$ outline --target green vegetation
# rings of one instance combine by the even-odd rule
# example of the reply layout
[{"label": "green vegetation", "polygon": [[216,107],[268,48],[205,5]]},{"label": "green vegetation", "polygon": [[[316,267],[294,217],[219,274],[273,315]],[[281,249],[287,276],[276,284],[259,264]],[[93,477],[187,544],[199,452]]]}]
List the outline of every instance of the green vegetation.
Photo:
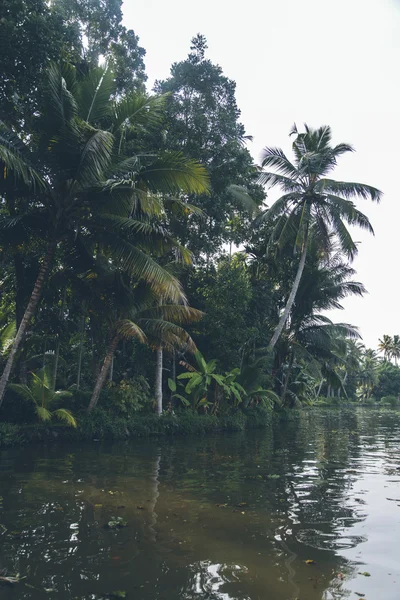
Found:
[{"label": "green vegetation", "polygon": [[[318,402],[379,400],[394,405],[400,392],[400,337],[383,336],[379,348],[385,360],[361,345],[356,325],[332,322],[326,313],[340,307],[344,297],[366,293],[351,265],[358,249],[347,227],[357,226],[373,232],[368,218],[355,205],[354,200],[380,201],[381,191],[365,184],[329,179],[341,156],[354,150],[349,144],[334,144],[329,126],[291,130],[293,162],[278,148],[265,148],[261,167],[255,164],[245,144],[248,140],[235,99],[235,83],[207,58],[207,41],[200,34],[193,39],[188,58],[171,66],[170,78],[156,83],[152,95],[145,90],[144,52],[135,33],[122,26],[121,2],[72,2],[35,0],[35,12],[23,1],[6,3],[7,15],[0,25],[8,42],[0,82],[0,253],[2,294],[0,300],[0,399],[1,441],[45,438],[52,416],[77,429],[62,434],[84,439],[239,429],[259,422],[259,414]],[[267,190],[277,185],[284,194],[270,206],[266,201]],[[25,38],[16,45],[22,30]],[[46,424],[32,425],[38,418]]]}]

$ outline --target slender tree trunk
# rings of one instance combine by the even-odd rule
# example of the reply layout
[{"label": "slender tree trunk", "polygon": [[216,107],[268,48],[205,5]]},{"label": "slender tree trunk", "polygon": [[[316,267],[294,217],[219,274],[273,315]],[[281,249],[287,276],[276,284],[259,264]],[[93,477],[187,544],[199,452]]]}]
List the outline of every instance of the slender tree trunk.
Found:
[{"label": "slender tree trunk", "polygon": [[317,400],[319,398],[323,383],[324,383],[324,379],[321,379],[321,381],[319,385],[316,397]]},{"label": "slender tree trunk", "polygon": [[113,380],[114,361],[114,356],[113,354],[111,361],[111,363],[109,373],[109,382],[111,383]]},{"label": "slender tree trunk", "polygon": [[54,370],[53,379],[54,385],[54,389],[55,391],[57,387],[56,383],[58,372],[59,357],[60,351],[61,341],[60,343],[60,338],[58,337],[55,354]]},{"label": "slender tree trunk", "polygon": [[176,381],[176,352],[174,348],[172,351],[172,369],[171,371],[172,379],[175,383]]},{"label": "slender tree trunk", "polygon": [[119,336],[115,335],[112,340],[110,344],[102,366],[95,385],[90,402],[88,408],[88,412],[90,412],[96,407],[101,391],[103,387],[113,359],[114,353],[119,341]]},{"label": "slender tree trunk", "polygon": [[284,406],[288,387],[293,366],[294,358],[294,353],[292,352],[290,356],[288,367],[284,383],[284,385],[282,393],[282,403]]},{"label": "slender tree trunk", "polygon": [[162,411],[162,380],[163,358],[163,351],[161,347],[156,349],[156,363],[155,386],[156,411],[157,415],[161,415]]},{"label": "slender tree trunk", "polygon": [[82,317],[80,332],[80,342],[79,347],[78,362],[77,383],[77,387],[78,391],[80,389],[81,369],[82,364],[83,348],[83,341],[84,333],[85,321],[86,321],[85,317]]},{"label": "slender tree trunk", "polygon": [[286,306],[268,346],[268,349],[272,351],[281,335],[284,327],[287,321],[292,307],[295,300],[301,279],[304,269],[307,254],[308,232],[305,237],[304,244],[298,268],[296,275]]},{"label": "slender tree trunk", "polygon": [[44,342],[43,353],[43,357],[42,366],[43,370],[45,369],[46,365],[46,359],[47,343],[47,339],[45,338]]},{"label": "slender tree trunk", "polygon": [[44,284],[50,269],[56,246],[56,241],[52,241],[48,248],[46,255],[43,260],[35,283],[34,288],[26,309],[13,344],[0,381],[0,407],[3,401],[5,392],[17,355],[36,309],[39,302],[42,296]]},{"label": "slender tree trunk", "polygon": [[[58,333],[57,338],[57,340],[55,356],[54,373],[53,375],[54,389],[55,390],[57,386],[56,386],[58,370],[59,358],[61,342],[60,340],[60,336]],[[63,296],[59,315],[60,321],[63,320],[64,315],[64,311],[66,299],[66,288],[64,288]]]}]

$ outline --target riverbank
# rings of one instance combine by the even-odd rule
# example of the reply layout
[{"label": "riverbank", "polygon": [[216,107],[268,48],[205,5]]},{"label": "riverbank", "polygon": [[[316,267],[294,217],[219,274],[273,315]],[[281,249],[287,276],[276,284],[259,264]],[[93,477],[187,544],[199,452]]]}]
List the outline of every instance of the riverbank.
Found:
[{"label": "riverbank", "polygon": [[0,448],[24,445],[30,443],[52,443],[65,440],[70,441],[78,441],[121,440],[140,437],[161,436],[201,435],[210,433],[242,431],[246,429],[264,428],[269,426],[273,417],[273,412],[263,407],[258,407],[244,412],[240,410],[224,416],[200,415],[189,410],[180,412],[176,414],[166,413],[160,417],[153,415],[118,416],[102,409],[97,409],[90,414],[84,413],[78,417],[78,425],[76,429],[54,422],[50,424],[19,424],[4,422],[0,422]]}]

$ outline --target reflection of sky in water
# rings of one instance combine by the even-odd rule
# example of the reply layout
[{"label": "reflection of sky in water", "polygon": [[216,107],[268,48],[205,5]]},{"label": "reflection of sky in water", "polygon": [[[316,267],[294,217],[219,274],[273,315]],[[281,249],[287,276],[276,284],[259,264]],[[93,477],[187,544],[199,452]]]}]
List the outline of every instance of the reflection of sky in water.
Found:
[{"label": "reflection of sky in water", "polygon": [[[198,565],[192,565],[201,571],[195,576],[195,584],[191,592],[194,596],[197,594],[204,598],[204,594],[211,594],[213,599],[218,600],[231,600],[232,596],[230,594],[223,591],[223,586],[227,583],[234,583],[236,579],[239,582],[238,573],[247,573],[247,568],[243,566],[235,565],[213,564],[207,561],[203,561]],[[248,597],[241,597],[245,600],[252,600]]]},{"label": "reflection of sky in water", "polygon": [[[55,588],[58,600],[99,600],[112,590],[125,589],[134,600],[292,600],[321,600],[356,599],[359,592],[368,600],[399,600],[400,596],[400,456],[400,416],[394,413],[359,410],[338,412],[326,411],[305,412],[299,421],[277,424],[272,431],[157,441],[151,440],[104,447],[21,449],[3,453],[0,458],[0,491],[5,508],[0,508],[0,523],[5,523],[9,533],[0,536],[0,570],[27,575],[27,585],[16,589],[0,588],[1,600],[42,600],[44,588]],[[110,531],[104,526],[113,515],[126,518],[130,526],[120,531]],[[370,572],[370,578],[358,573]]]}]

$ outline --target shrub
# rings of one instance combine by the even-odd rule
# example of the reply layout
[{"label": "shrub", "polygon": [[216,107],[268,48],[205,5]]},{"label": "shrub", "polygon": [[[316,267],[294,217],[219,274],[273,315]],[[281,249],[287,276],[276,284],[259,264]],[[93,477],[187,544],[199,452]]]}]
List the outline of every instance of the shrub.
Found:
[{"label": "shrub", "polygon": [[399,404],[399,400],[398,397],[389,395],[391,396],[385,396],[381,398],[381,404],[384,404],[392,406],[396,406]]},{"label": "shrub", "polygon": [[20,426],[14,424],[8,423],[0,423],[0,447],[5,447],[15,445],[21,445],[24,441],[24,437]]},{"label": "shrub", "polygon": [[247,419],[246,426],[250,429],[263,428],[268,426],[272,421],[273,415],[272,410],[264,406],[258,406],[251,409],[249,409],[245,412]]},{"label": "shrub", "polygon": [[152,398],[150,394],[150,385],[144,376],[139,376],[135,378],[123,380],[117,385],[110,386],[110,395],[112,403],[112,407],[122,414],[126,415],[130,415],[142,409],[146,406],[150,406],[152,402]]}]

